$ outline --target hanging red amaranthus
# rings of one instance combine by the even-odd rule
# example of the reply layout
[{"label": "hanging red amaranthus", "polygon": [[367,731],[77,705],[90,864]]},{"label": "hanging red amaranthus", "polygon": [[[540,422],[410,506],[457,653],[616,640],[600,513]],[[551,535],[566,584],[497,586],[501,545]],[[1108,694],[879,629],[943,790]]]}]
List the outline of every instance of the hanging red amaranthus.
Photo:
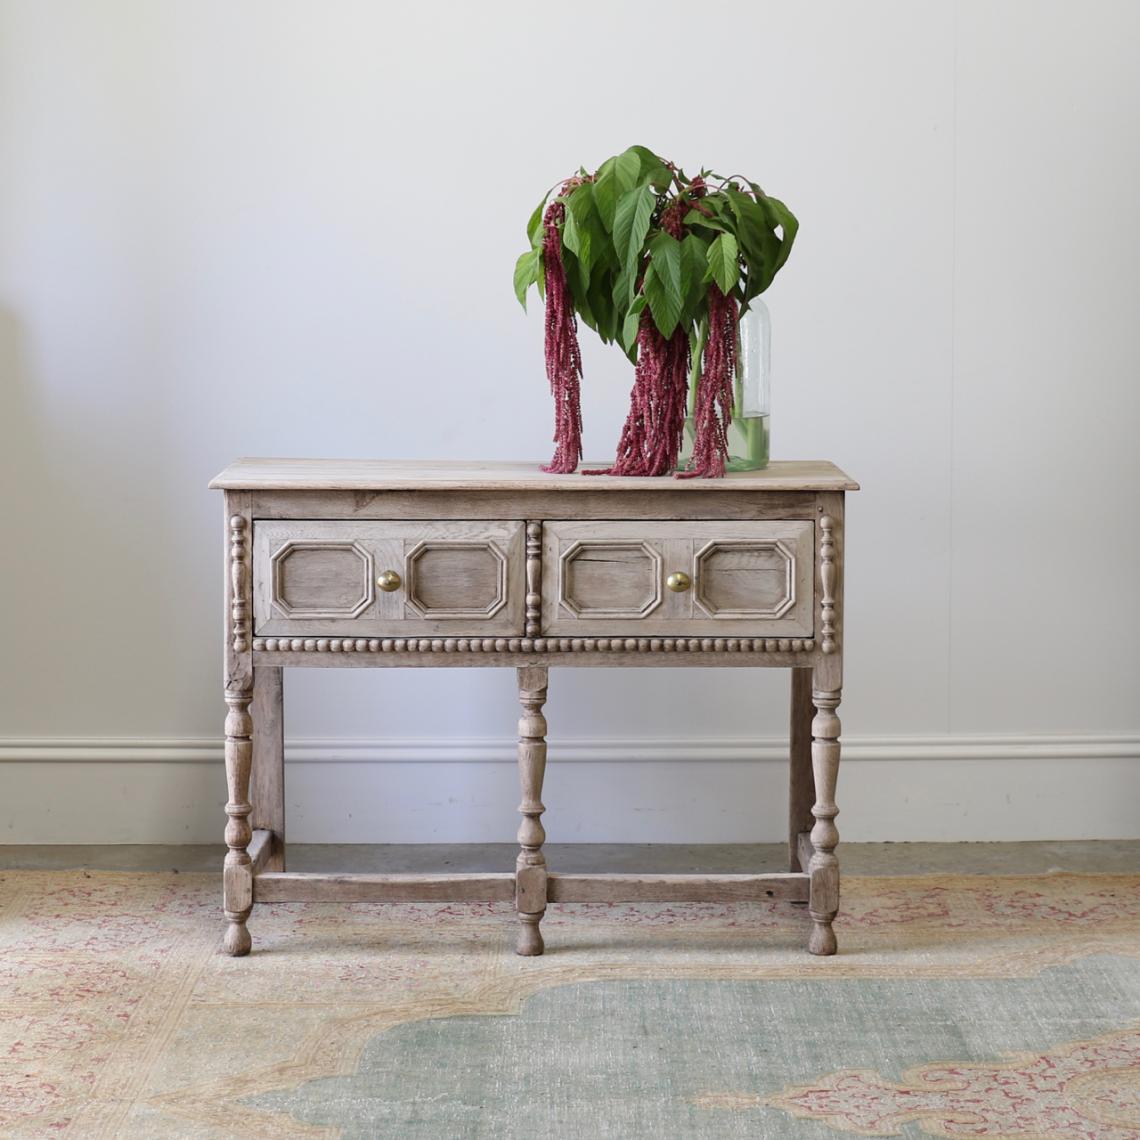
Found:
[{"label": "hanging red amaranthus", "polygon": [[[630,408],[619,442],[614,464],[608,469],[584,473],[626,476],[656,476],[666,474],[675,468],[683,439],[690,363],[689,341],[686,331],[679,325],[667,340],[657,328],[649,309],[641,313],[637,341],[638,353]],[[660,228],[679,241],[684,235],[683,217],[686,207],[676,202],[661,212]]]},{"label": "hanging red amaranthus", "polygon": [[620,439],[614,464],[605,470],[587,470],[583,474],[606,474],[626,476],[653,476],[667,474],[675,468],[683,437],[690,359],[688,337],[679,329],[667,340],[660,334],[649,312],[642,313],[638,335],[638,356],[629,412]]},{"label": "hanging red amaranthus", "polygon": [[555,404],[554,457],[542,470],[552,473],[570,473],[575,470],[582,454],[581,437],[580,382],[582,371],[576,319],[561,253],[562,242],[558,226],[564,221],[565,205],[556,200],[546,210],[543,220],[545,231],[542,256],[545,273],[545,357],[547,374]]},{"label": "hanging red amaranthus", "polygon": [[734,298],[723,293],[715,282],[710,285],[708,297],[708,335],[703,353],[694,415],[695,437],[693,454],[685,471],[678,474],[679,478],[723,476],[728,452],[728,432],[733,412],[738,320],[738,307]]},{"label": "hanging red amaranthus", "polygon": [[[644,146],[634,146],[605,160],[594,172],[582,168],[547,191],[527,221],[528,248],[516,260],[513,284],[523,309],[531,286],[545,290],[545,350],[547,378],[555,401],[555,452],[545,471],[568,474],[576,469],[583,453],[580,390],[582,367],[577,331],[578,318],[606,344],[619,344],[636,369],[630,407],[611,467],[586,473],[657,477],[675,472],[686,431],[686,410],[691,390],[694,450],[682,477],[720,477],[728,466],[728,437],[733,415],[739,312],[767,289],[790,253],[799,223],[784,204],[741,175],[725,177],[705,168],[693,177]],[[741,469],[765,462],[758,454],[740,456]]]}]

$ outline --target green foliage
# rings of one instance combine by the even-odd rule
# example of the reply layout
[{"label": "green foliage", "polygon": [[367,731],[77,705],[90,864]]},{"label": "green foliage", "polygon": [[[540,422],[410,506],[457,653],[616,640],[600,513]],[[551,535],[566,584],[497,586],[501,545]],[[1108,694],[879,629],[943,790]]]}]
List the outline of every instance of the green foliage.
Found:
[{"label": "green foliage", "polygon": [[637,336],[640,325],[640,315],[646,306],[647,302],[647,296],[643,293],[638,295],[630,306],[623,322],[621,337],[621,343],[631,361],[636,362],[636,344]]},{"label": "green foliage", "polygon": [[723,232],[716,237],[707,250],[707,279],[715,281],[723,293],[729,293],[738,280],[740,274],[738,242],[731,233]]},{"label": "green foliage", "polygon": [[540,258],[540,251],[532,249],[527,251],[518,258],[514,273],[514,284],[515,292],[521,304],[526,308],[526,294],[530,286],[538,281]]},{"label": "green foliage", "polygon": [[637,153],[628,150],[620,155],[606,160],[599,169],[595,181],[595,200],[603,223],[607,232],[613,232],[618,198],[637,185],[641,168],[641,160]]},{"label": "green foliage", "polygon": [[685,293],[682,275],[681,243],[665,231],[659,231],[651,242],[650,259],[645,277],[644,291],[652,317],[661,335],[667,339],[672,335],[681,319],[684,308]]},{"label": "green foliage", "polygon": [[619,200],[616,208],[613,235],[614,248],[623,273],[629,275],[632,281],[650,225],[653,212],[657,204],[657,196],[650,185],[642,185],[628,191]]},{"label": "green foliage", "polygon": [[[643,146],[634,146],[602,163],[594,174],[583,170],[562,183],[553,199],[548,192],[533,212],[526,227],[530,248],[519,257],[514,274],[515,293],[524,307],[531,284],[544,294],[546,214],[551,200],[565,204],[564,218],[557,225],[570,295],[577,315],[607,343],[617,341],[633,361],[641,315],[646,308],[660,333],[667,338],[680,327],[696,344],[708,314],[708,291],[714,284],[744,307],[768,288],[789,257],[799,223],[783,202],[765,194],[757,183],[735,176],[727,179],[705,169],[695,179]],[[679,211],[685,231],[681,241],[661,227],[665,210]]]},{"label": "green foliage", "polygon": [[693,320],[699,315],[707,291],[705,274],[708,261],[708,244],[700,237],[693,233],[687,233],[681,242],[682,281],[684,292],[685,313]]},{"label": "green foliage", "polygon": [[527,224],[527,235],[532,247],[536,249],[541,247],[543,239],[542,218],[546,207],[547,199],[545,195],[533,212]]}]

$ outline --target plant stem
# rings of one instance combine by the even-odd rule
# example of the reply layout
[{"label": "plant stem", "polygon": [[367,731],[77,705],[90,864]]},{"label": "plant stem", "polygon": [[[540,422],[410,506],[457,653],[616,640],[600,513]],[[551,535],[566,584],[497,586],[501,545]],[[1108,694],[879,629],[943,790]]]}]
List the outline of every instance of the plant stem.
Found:
[{"label": "plant stem", "polygon": [[696,349],[692,354],[689,382],[688,401],[688,415],[690,419],[695,413],[697,390],[701,374],[701,360],[708,336],[708,318],[707,314],[699,319]]}]

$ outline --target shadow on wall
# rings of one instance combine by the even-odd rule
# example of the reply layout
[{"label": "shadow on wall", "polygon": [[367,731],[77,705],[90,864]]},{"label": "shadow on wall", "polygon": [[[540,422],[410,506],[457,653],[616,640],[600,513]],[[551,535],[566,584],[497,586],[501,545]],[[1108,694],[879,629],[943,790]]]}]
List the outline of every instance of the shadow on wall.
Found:
[{"label": "shadow on wall", "polygon": [[57,596],[66,583],[66,572],[48,552],[47,534],[54,507],[47,493],[50,474],[38,413],[31,400],[34,387],[24,331],[18,318],[9,308],[0,306],[0,449],[3,459],[0,483],[0,516],[4,521],[4,541],[0,543],[0,577],[5,587],[0,593],[0,626],[3,630],[4,682],[0,687],[0,735],[16,735],[33,726],[27,715],[32,701],[50,702],[50,663],[60,645],[52,643],[60,636],[58,627],[37,613],[39,599]]},{"label": "shadow on wall", "polygon": [[[0,546],[5,654],[9,664],[0,694],[0,735],[57,737],[146,733],[156,726],[146,723],[149,687],[162,684],[160,630],[163,611],[169,605],[170,581],[160,563],[171,546],[164,519],[162,473],[135,457],[132,438],[146,439],[150,455],[160,448],[153,416],[119,380],[110,391],[97,367],[88,368],[81,333],[73,341],[37,346],[24,321],[10,308],[0,308],[0,422],[3,426],[5,540]],[[118,684],[133,695],[114,708],[105,698]]]}]

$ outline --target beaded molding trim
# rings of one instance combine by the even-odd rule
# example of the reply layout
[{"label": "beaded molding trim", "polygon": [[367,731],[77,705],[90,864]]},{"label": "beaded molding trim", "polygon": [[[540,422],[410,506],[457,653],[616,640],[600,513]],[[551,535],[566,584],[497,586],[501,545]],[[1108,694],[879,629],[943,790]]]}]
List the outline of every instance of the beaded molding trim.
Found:
[{"label": "beaded molding trim", "polygon": [[395,653],[406,652],[485,653],[648,652],[789,653],[812,652],[816,646],[813,639],[761,638],[518,638],[254,638],[253,650],[259,652],[316,652]]}]

